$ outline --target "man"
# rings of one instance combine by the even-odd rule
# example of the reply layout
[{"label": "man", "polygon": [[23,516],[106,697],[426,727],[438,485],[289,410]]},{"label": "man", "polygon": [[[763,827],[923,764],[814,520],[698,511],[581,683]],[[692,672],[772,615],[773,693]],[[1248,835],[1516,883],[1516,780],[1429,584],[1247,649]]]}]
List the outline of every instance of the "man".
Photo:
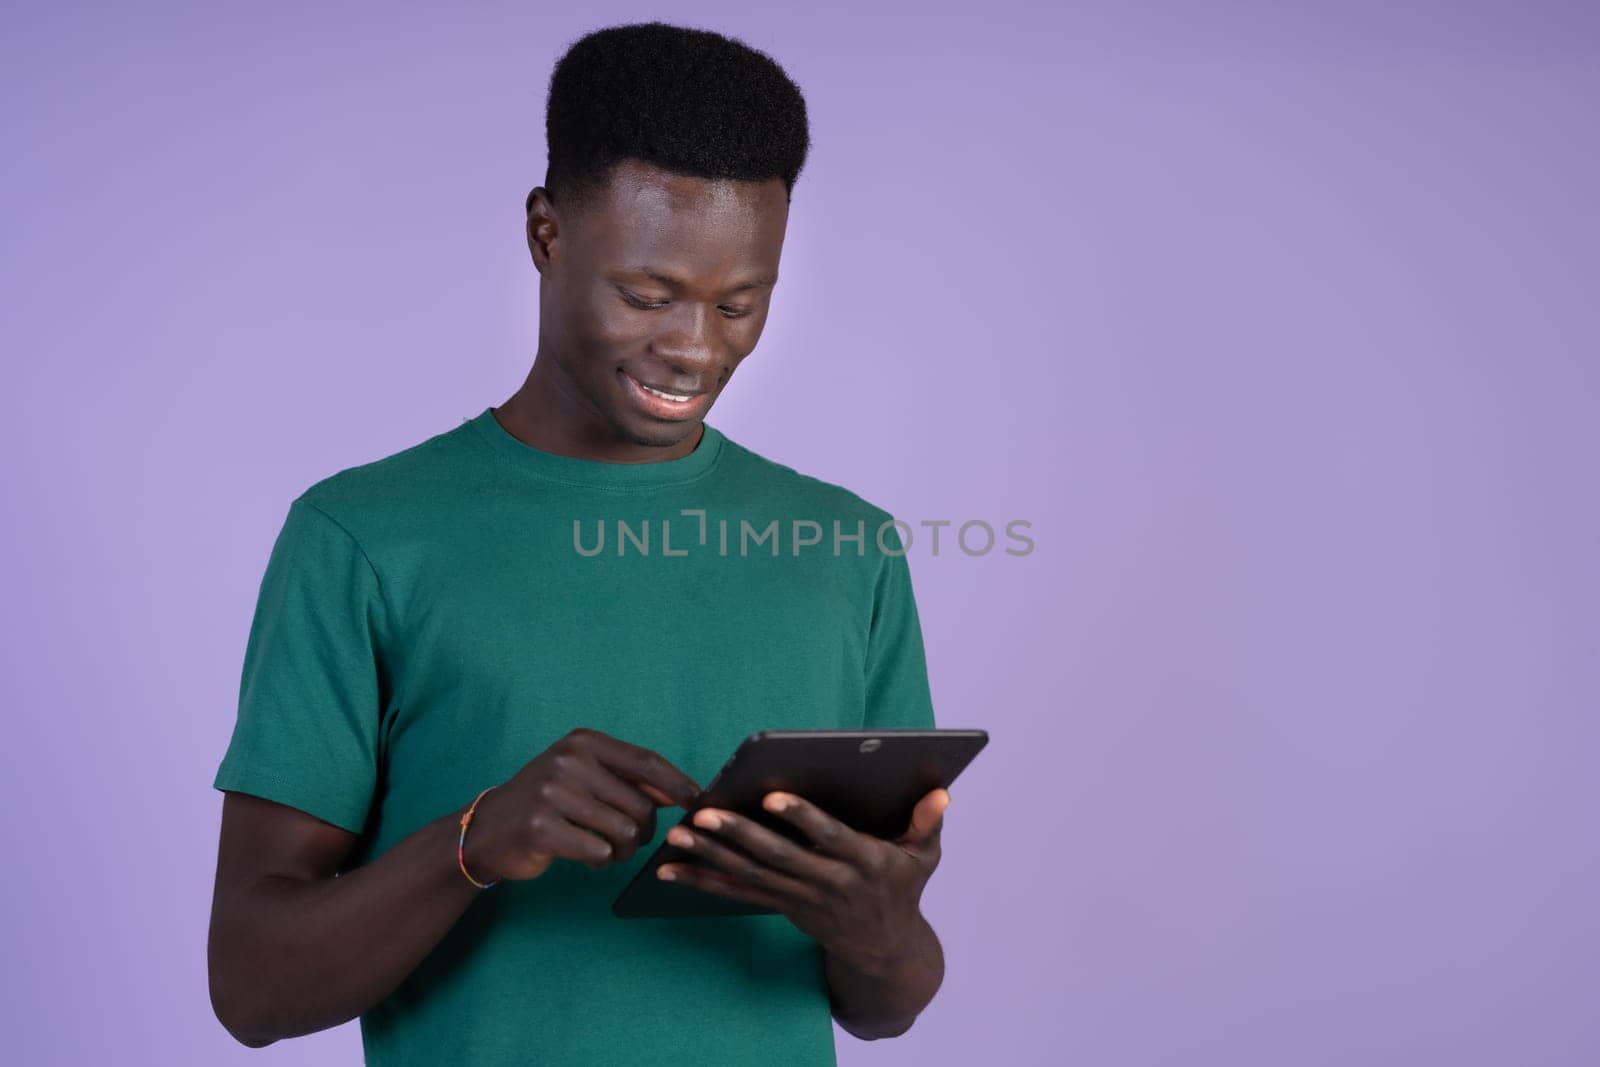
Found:
[{"label": "man", "polygon": [[[918,907],[936,862],[945,791],[923,797],[903,838],[892,842],[852,832],[800,797],[768,796],[817,846],[808,850],[733,812],[703,813],[695,831],[659,834],[657,807],[687,807],[742,738],[757,729],[933,727],[934,722],[909,571],[888,513],[848,492],[757,456],[702,421],[761,331],[777,279],[791,191],[809,146],[803,97],[769,56],[714,33],[653,23],[607,28],[576,42],[554,70],[548,99],[549,172],[526,200],[528,242],[540,279],[540,344],[528,378],[508,401],[410,449],[318,482],[293,502],[266,569],[245,657],[238,722],[213,784],[225,793],[209,951],[212,1005],[239,1041],[256,1047],[359,1017],[368,1064],[833,1064],[832,1018],[866,1040],[905,1032],[943,980],[940,944]],[[685,885],[773,908],[778,914],[623,921],[609,904],[663,837],[698,858],[669,868]]]}]

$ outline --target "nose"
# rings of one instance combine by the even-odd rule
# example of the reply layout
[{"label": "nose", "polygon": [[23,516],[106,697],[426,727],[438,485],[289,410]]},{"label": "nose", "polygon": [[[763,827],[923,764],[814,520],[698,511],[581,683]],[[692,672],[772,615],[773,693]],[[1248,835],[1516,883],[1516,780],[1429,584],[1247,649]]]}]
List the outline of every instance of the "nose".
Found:
[{"label": "nose", "polygon": [[650,353],[678,374],[688,376],[701,374],[716,367],[722,342],[717,332],[716,312],[687,302],[680,313],[672,318],[669,328],[652,339]]}]

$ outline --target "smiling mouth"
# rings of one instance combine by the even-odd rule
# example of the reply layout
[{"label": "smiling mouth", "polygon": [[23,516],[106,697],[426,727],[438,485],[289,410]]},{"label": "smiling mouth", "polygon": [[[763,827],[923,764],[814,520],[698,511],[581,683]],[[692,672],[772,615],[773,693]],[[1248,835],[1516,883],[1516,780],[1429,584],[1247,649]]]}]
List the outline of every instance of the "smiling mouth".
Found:
[{"label": "smiling mouth", "polygon": [[640,382],[641,389],[652,395],[674,402],[686,403],[694,399],[698,394],[693,393],[681,394],[655,388]]},{"label": "smiling mouth", "polygon": [[651,417],[673,421],[692,419],[710,404],[709,390],[694,392],[679,392],[646,384],[619,367],[619,373],[626,383],[625,387],[632,396],[635,407]]}]

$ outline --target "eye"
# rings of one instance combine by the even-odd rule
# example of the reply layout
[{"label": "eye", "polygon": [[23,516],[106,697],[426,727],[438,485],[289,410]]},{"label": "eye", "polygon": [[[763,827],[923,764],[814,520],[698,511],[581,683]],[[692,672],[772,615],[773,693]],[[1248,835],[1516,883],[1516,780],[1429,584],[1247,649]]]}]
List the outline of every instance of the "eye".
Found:
[{"label": "eye", "polygon": [[[667,300],[649,301],[630,291],[619,286],[618,290],[625,302],[634,307],[645,310],[654,310],[666,306]],[[722,306],[718,309],[726,318],[733,319],[746,317],[751,313],[750,309],[728,306]]]},{"label": "eye", "polygon": [[626,302],[635,307],[643,309],[655,309],[666,305],[666,301],[650,302],[627,290],[619,287],[619,291]]}]

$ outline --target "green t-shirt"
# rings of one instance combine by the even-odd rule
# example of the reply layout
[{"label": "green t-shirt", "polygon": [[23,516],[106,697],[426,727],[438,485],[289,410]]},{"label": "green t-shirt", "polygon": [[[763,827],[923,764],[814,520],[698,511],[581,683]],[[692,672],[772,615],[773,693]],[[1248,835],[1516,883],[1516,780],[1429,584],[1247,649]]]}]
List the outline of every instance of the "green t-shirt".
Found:
[{"label": "green t-shirt", "polygon": [[[360,835],[352,865],[374,858],[414,831],[501,782],[573,728],[587,726],[659,752],[705,786],[742,739],[757,729],[932,727],[934,720],[909,569],[889,514],[848,491],[760,457],[707,425],[697,449],[676,461],[619,465],[559,456],[523,445],[487,411],[390,458],[334,474],[294,500],[266,567],[244,661],[238,720],[213,785],[285,803]],[[447,936],[393,994],[360,1018],[368,1065],[588,1064],[813,1065],[836,1063],[821,949],[781,915],[624,920],[609,905],[682,812],[661,810],[656,837],[629,861],[597,870],[560,859],[542,877],[483,890]]]}]

